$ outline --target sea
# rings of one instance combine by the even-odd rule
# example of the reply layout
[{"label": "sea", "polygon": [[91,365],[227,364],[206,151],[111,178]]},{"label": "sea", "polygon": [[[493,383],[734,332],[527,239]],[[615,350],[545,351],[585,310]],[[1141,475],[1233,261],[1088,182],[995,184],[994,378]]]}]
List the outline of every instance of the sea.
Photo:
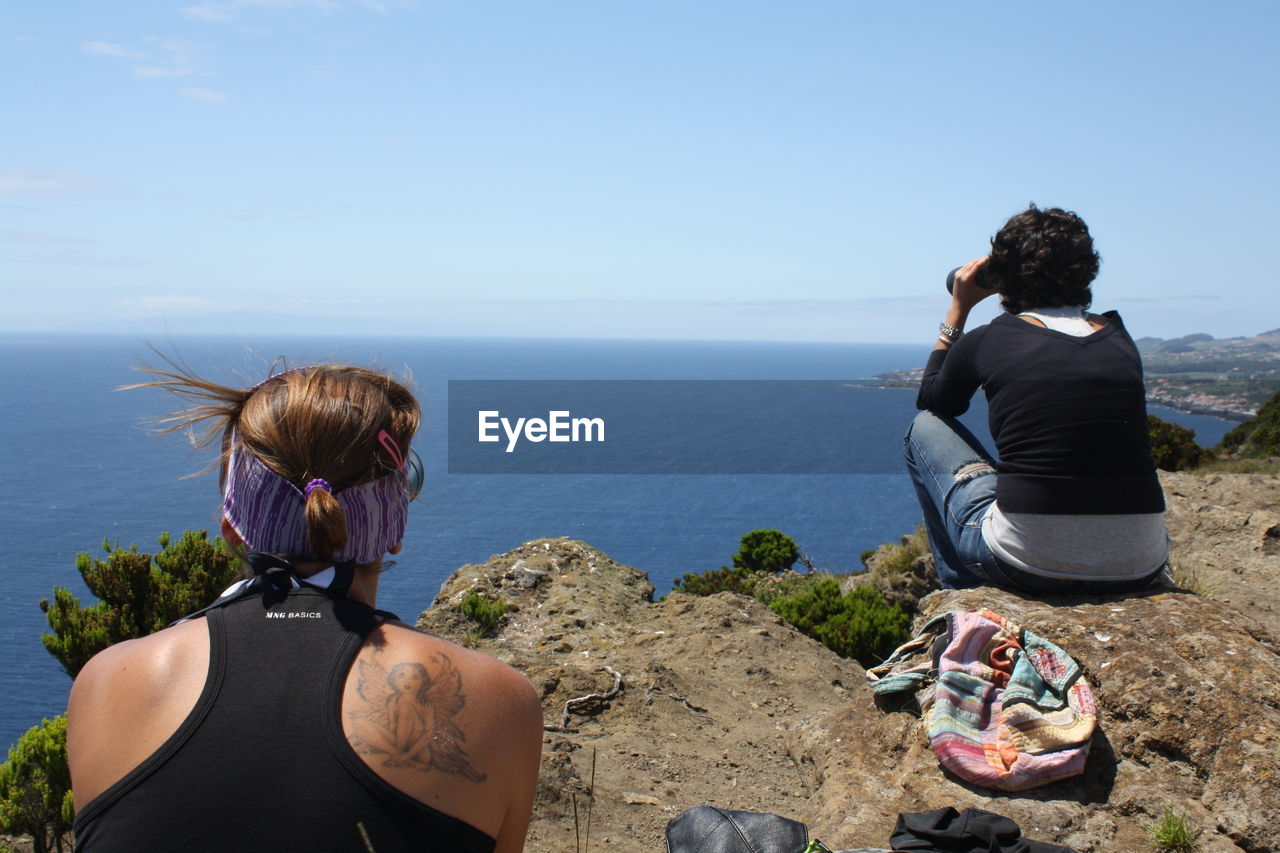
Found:
[{"label": "sea", "polygon": [[[65,708],[70,680],[39,640],[47,625],[39,604],[59,585],[92,602],[75,566],[78,553],[101,554],[105,542],[156,549],[160,534],[198,528],[217,532],[219,499],[216,474],[198,474],[213,460],[179,435],[157,436],[155,421],[178,403],[160,390],[118,390],[146,378],[136,368],[173,359],[216,381],[249,386],[287,365],[334,361],[377,367],[410,378],[424,408],[423,428],[415,442],[426,471],[426,488],[412,506],[403,551],[381,581],[378,604],[412,622],[454,570],[544,536],[582,539],[622,563],[644,570],[660,596],[683,574],[727,565],[743,533],[760,528],[780,529],[794,539],[814,566],[837,573],[860,570],[860,553],[914,530],[921,516],[901,463],[901,436],[914,413],[914,391],[876,386],[871,377],[924,362],[929,345],[453,338],[159,337],[26,335],[0,334],[0,445],[4,481],[0,491],[0,551],[7,563],[0,598],[0,747]],[[653,434],[678,442],[679,407],[715,426],[689,432],[709,453],[685,447],[671,458],[730,459],[722,465],[650,466],[662,448],[603,466],[504,467],[505,438],[484,466],[450,465],[451,448],[476,436],[455,426],[448,398],[496,380],[501,389],[532,387],[541,403],[563,386],[586,390],[629,420],[623,433],[615,423],[605,435]],[[1201,444],[1213,445],[1233,424],[1209,417],[1152,409],[1163,417],[1194,428]],[[984,404],[978,399],[963,420],[989,445]],[[822,468],[822,453],[834,446],[859,464]],[[591,448],[559,446],[560,457],[574,462]]]}]

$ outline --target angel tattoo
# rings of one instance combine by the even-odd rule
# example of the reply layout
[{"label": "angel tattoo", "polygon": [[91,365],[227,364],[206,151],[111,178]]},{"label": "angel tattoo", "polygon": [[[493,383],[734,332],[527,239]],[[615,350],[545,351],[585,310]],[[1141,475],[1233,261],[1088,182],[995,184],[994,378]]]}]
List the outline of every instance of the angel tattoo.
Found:
[{"label": "angel tattoo", "polygon": [[357,660],[357,693],[368,707],[346,713],[351,725],[351,742],[356,751],[368,755],[386,755],[385,766],[414,768],[425,771],[433,769],[461,776],[473,782],[483,782],[487,777],[473,768],[464,748],[465,735],[453,720],[465,705],[460,674],[447,656],[436,653],[431,658],[436,674],[434,679],[422,664],[411,662],[397,663],[388,671],[375,660]]}]

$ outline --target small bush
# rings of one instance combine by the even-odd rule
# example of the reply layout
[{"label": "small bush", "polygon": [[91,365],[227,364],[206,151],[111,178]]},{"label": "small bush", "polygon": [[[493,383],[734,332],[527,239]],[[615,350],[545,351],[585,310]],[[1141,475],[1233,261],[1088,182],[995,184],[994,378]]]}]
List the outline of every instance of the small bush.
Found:
[{"label": "small bush", "polygon": [[1171,808],[1166,806],[1159,821],[1149,824],[1146,829],[1152,840],[1153,845],[1157,853],[1190,853],[1198,847],[1198,839],[1203,830],[1193,825],[1185,815],[1175,813]]},{"label": "small bush", "polygon": [[858,587],[845,596],[840,593],[839,582],[833,577],[820,578],[809,590],[798,595],[773,601],[771,609],[802,632],[816,639],[842,656],[854,658],[864,666],[876,665],[891,651],[908,638],[909,617],[898,605],[887,603],[878,591],[870,587]]},{"label": "small bush", "polygon": [[466,596],[461,603],[460,608],[463,615],[476,624],[485,634],[492,632],[507,614],[509,607],[505,601],[474,591]]},{"label": "small bush", "polygon": [[806,592],[823,579],[833,577],[829,574],[817,572],[803,573],[789,571],[774,575],[762,575],[757,577],[752,594],[764,604],[769,605],[782,598],[794,597]]},{"label": "small bush", "polygon": [[1148,415],[1149,433],[1153,460],[1157,468],[1167,471],[1178,471],[1198,465],[1207,452],[1195,440],[1195,432],[1187,427],[1165,421],[1154,415]]},{"label": "small bush", "polygon": [[1203,578],[1196,569],[1181,563],[1172,563],[1171,578],[1175,586],[1182,590],[1204,597],[1211,597],[1216,591],[1216,587]]},{"label": "small bush", "polygon": [[687,573],[673,582],[673,590],[700,596],[706,596],[726,591],[752,596],[758,580],[763,577],[763,573],[750,571],[745,569],[723,566],[719,569],[700,573]]},{"label": "small bush", "polygon": [[733,567],[749,572],[762,572],[770,574],[790,569],[800,557],[800,550],[793,539],[780,531],[772,529],[757,529],[749,532],[741,538],[739,550],[732,556]]},{"label": "small bush", "polygon": [[0,832],[31,836],[35,853],[63,850],[64,838],[70,830],[74,815],[69,771],[66,753],[66,717],[58,716],[30,729],[9,749],[7,762],[0,767]]},{"label": "small bush", "polygon": [[754,596],[757,584],[768,576],[788,570],[803,555],[794,540],[778,530],[761,529],[752,531],[742,536],[739,549],[732,557],[733,567],[726,566],[701,573],[686,573],[673,583],[673,590],[701,596],[711,595],[725,591]]},{"label": "small bush", "polygon": [[863,552],[863,563],[871,572],[883,575],[901,574],[907,571],[918,557],[929,552],[928,540],[924,525],[920,523],[911,535],[903,536],[901,543],[888,543],[870,552]]}]

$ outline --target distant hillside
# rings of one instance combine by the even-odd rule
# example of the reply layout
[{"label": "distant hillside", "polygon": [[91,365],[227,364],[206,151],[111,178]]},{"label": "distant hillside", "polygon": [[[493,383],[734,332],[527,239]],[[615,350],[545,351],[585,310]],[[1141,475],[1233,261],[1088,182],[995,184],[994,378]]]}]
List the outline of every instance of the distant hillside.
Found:
[{"label": "distant hillside", "polygon": [[1250,337],[1239,337],[1216,339],[1211,335],[1204,333],[1194,333],[1171,339],[1164,339],[1156,337],[1143,337],[1135,341],[1141,353],[1145,356],[1158,353],[1184,353],[1228,350],[1238,352],[1243,352],[1256,350],[1262,352],[1280,352],[1280,329],[1275,329]]},{"label": "distant hillside", "polygon": [[1263,403],[1280,389],[1280,328],[1251,337],[1216,339],[1207,334],[1193,334],[1167,340],[1151,337],[1143,338],[1136,342],[1143,359],[1149,399],[1178,409],[1206,412],[1236,418],[1251,416]]},{"label": "distant hillside", "polygon": [[1240,456],[1251,457],[1263,457],[1280,455],[1280,393],[1279,392],[1259,408],[1256,417],[1237,426],[1224,437],[1219,447]]}]

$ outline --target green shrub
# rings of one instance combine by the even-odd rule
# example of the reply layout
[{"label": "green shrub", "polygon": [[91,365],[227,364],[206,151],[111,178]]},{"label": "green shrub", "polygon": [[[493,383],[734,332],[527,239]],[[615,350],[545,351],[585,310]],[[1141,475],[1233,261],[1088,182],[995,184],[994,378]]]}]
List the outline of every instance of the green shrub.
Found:
[{"label": "green shrub", "polygon": [[772,529],[757,529],[746,534],[741,538],[739,550],[732,556],[733,567],[749,572],[762,572],[772,574],[790,569],[800,556],[800,550],[793,539],[780,531]]},{"label": "green shrub", "polygon": [[1193,825],[1185,815],[1175,813],[1170,807],[1165,807],[1160,820],[1145,826],[1157,853],[1190,853],[1198,847],[1198,839],[1203,830]]},{"label": "green shrub", "polygon": [[732,555],[732,567],[726,566],[700,573],[687,573],[673,582],[673,590],[701,596],[705,596],[727,591],[747,595],[754,595],[758,583],[776,573],[788,571],[801,556],[800,549],[790,537],[778,530],[762,529],[751,531],[741,537],[739,550]]},{"label": "green shrub", "polygon": [[872,573],[878,575],[890,575],[901,574],[907,571],[918,557],[929,552],[929,547],[926,530],[922,522],[910,535],[903,536],[900,543],[887,543],[874,550],[864,551],[862,555],[862,563]]},{"label": "green shrub", "polygon": [[871,587],[858,587],[845,596],[840,593],[839,582],[833,577],[823,577],[801,594],[776,600],[770,606],[776,613],[802,632],[816,639],[842,656],[856,658],[864,667],[877,664],[908,637],[909,617],[898,605],[887,603],[879,592]]},{"label": "green shrub", "polygon": [[745,569],[723,566],[719,569],[700,573],[687,573],[673,582],[673,591],[681,591],[694,595],[705,596],[727,591],[752,596],[758,580],[763,577],[763,573],[749,571]]},{"label": "green shrub", "polygon": [[1195,440],[1195,431],[1183,426],[1165,421],[1154,415],[1148,415],[1149,433],[1153,460],[1157,468],[1167,471],[1178,471],[1196,466],[1207,453]]},{"label": "green shrub", "polygon": [[9,749],[7,762],[0,766],[0,831],[8,834],[32,836],[35,853],[63,849],[64,837],[70,830],[74,814],[66,749],[66,717],[58,716],[30,729]]},{"label": "green shrub", "polygon": [[[800,554],[793,540],[776,530],[755,530],[743,536],[740,551],[733,556],[734,565],[702,573],[687,573],[674,582],[673,589],[696,595],[710,595],[726,591],[755,597],[796,628],[844,656],[856,658],[865,665],[876,664],[907,638],[908,615],[897,605],[887,603],[879,592],[871,587],[861,587],[841,596],[838,579],[824,572],[797,573],[789,569]],[[923,532],[918,530],[915,539],[923,539]],[[893,546],[907,551],[909,545]]]},{"label": "green shrub", "polygon": [[460,610],[465,617],[475,623],[486,634],[492,632],[507,614],[509,607],[506,601],[479,592],[473,591],[462,600]]},{"label": "green shrub", "polygon": [[1217,449],[1239,456],[1254,457],[1280,456],[1280,392],[1268,400],[1259,408],[1255,417],[1235,427],[1224,436]]},{"label": "green shrub", "polygon": [[774,575],[757,575],[752,595],[763,603],[770,606],[779,599],[793,597],[806,592],[813,586],[825,578],[831,578],[831,574],[820,572],[798,573],[793,570]]},{"label": "green shrub", "polygon": [[159,537],[160,551],[153,555],[139,552],[135,544],[127,550],[104,541],[105,561],[81,552],[75,564],[90,591],[100,600],[87,608],[65,587],[54,587],[54,601],[42,600],[40,604],[54,633],[45,632],[41,638],[44,646],[60,663],[73,679],[92,656],[116,642],[148,635],[207,605],[241,575],[239,562],[220,539],[209,540],[206,531],[186,531],[175,544],[166,532]]}]

